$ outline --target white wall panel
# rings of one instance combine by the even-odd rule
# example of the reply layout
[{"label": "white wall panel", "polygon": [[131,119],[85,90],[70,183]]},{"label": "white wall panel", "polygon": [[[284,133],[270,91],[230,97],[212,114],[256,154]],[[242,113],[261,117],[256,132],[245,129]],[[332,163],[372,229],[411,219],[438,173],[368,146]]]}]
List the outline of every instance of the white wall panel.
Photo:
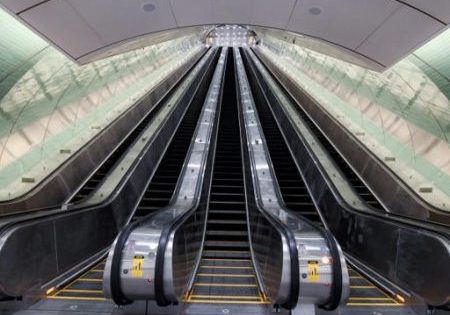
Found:
[{"label": "white wall panel", "polygon": [[152,0],[151,3],[155,5],[155,10],[150,12],[144,10],[143,5],[147,1],[137,0],[67,0],[79,13],[92,28],[108,43],[112,43],[145,34],[159,31],[176,27],[175,21],[170,9],[170,3],[165,0]]},{"label": "white wall panel", "polygon": [[9,10],[15,13],[21,12],[22,11],[32,6],[34,6],[40,3],[42,3],[46,0],[2,0],[0,3],[6,7]]},{"label": "white wall panel", "polygon": [[[172,5],[178,25],[181,27],[186,26],[208,24],[214,24],[213,15],[213,8],[211,0],[172,0]],[[198,13],[201,12],[201,14]]]},{"label": "white wall panel", "polygon": [[290,16],[293,9],[295,5],[295,0],[252,0],[254,8],[258,8],[253,10],[251,18],[251,24],[265,26],[269,26],[282,29],[286,28]]},{"label": "white wall panel", "polygon": [[438,18],[447,23],[450,23],[450,0],[402,0],[405,2]]},{"label": "white wall panel", "polygon": [[257,7],[253,7],[253,1],[249,0],[211,0],[213,5],[213,18],[216,23],[241,24],[250,24],[253,10],[257,10]]},{"label": "white wall panel", "polygon": [[365,55],[386,65],[389,65],[399,60],[399,50],[405,55],[413,50],[423,43],[423,39],[429,39],[442,29],[442,25],[435,20],[407,6],[403,6],[397,11],[382,25],[359,47],[357,51]]},{"label": "white wall panel", "polygon": [[[293,31],[315,36],[351,49],[354,49],[380,25],[391,14],[400,6],[397,2],[389,0],[343,0],[339,1],[321,0],[303,0],[298,1],[291,19],[288,29]],[[318,15],[311,14],[310,8],[320,8],[322,12]]]},{"label": "white wall panel", "polygon": [[64,1],[50,1],[35,7],[21,14],[21,18],[34,27],[40,32],[44,34],[75,59],[88,52],[99,48],[105,45],[101,38],[92,30],[72,7]]},{"label": "white wall panel", "polygon": [[[291,31],[321,39],[362,55],[381,65],[388,66],[407,55],[412,49],[427,41],[437,32],[447,26],[440,21],[450,22],[450,0],[53,0],[42,2],[44,0],[0,0],[0,3],[13,12],[18,12],[31,7],[20,15],[27,23],[46,36],[75,59],[92,53],[100,48],[106,50],[116,44],[139,36],[173,28],[210,24],[230,24],[255,25]],[[152,3],[156,8],[152,11],[145,11],[142,6],[146,3]]]}]

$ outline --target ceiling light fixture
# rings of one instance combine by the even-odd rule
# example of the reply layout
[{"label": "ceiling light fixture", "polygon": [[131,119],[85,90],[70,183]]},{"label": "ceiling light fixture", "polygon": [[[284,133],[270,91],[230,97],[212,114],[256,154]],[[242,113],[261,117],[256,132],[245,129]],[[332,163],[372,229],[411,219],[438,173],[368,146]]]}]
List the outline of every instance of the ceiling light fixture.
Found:
[{"label": "ceiling light fixture", "polygon": [[319,7],[313,7],[309,8],[309,13],[312,15],[320,15],[322,11],[323,10]]},{"label": "ceiling light fixture", "polygon": [[150,12],[155,10],[156,8],[155,4],[149,2],[142,4],[142,9],[147,12]]}]

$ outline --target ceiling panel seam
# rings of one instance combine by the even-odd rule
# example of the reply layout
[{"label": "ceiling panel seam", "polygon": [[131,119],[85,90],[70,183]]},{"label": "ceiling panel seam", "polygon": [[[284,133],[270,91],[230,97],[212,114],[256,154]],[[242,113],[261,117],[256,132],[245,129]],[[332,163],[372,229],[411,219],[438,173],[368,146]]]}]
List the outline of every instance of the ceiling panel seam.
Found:
[{"label": "ceiling panel seam", "polygon": [[[338,43],[322,38],[318,36],[308,35],[308,34],[287,30],[286,32],[290,33],[292,37],[298,35],[314,39],[333,45],[342,49],[345,51],[355,53],[353,54],[359,55],[371,61],[376,64],[381,66],[382,68],[386,68],[386,65],[370,57],[365,54],[348,47]],[[257,25],[251,25],[258,27],[265,28],[265,26]]]},{"label": "ceiling panel seam", "polygon": [[171,13],[173,17],[175,22],[176,28],[179,28],[179,25],[175,14],[173,9],[172,2],[173,1],[168,1]]},{"label": "ceiling panel seam", "polygon": [[295,2],[292,8],[287,22],[284,28],[285,31],[288,27],[292,18],[293,14],[298,2],[298,0],[295,0]]},{"label": "ceiling panel seam", "polygon": [[378,31],[380,27],[384,25],[384,23],[390,19],[396,12],[402,8],[402,4],[398,3],[396,8],[376,27],[370,32],[370,34],[365,37],[354,49],[356,51],[374,34]]},{"label": "ceiling panel seam", "polygon": [[[398,2],[415,10],[425,15],[426,15],[431,18],[444,25],[444,26],[448,25],[446,22],[433,15],[432,14],[427,12],[412,5],[402,0],[393,0],[397,2]],[[429,0],[425,0],[427,1]]]},{"label": "ceiling panel seam", "polygon": [[69,1],[64,0],[64,2],[68,5],[76,12],[79,17],[87,26],[97,37],[101,42],[103,45],[103,46],[107,45],[107,42],[97,31],[85,18]]},{"label": "ceiling panel seam", "polygon": [[48,2],[53,1],[51,0],[44,0],[31,6],[16,13],[14,14],[19,15],[23,13],[36,7]]}]

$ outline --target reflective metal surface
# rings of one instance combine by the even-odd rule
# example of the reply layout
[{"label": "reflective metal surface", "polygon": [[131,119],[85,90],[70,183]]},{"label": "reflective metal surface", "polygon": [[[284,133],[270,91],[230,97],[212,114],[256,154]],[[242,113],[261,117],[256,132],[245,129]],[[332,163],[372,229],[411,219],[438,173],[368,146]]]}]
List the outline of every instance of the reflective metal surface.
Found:
[{"label": "reflective metal surface", "polygon": [[[201,197],[204,193],[204,181],[210,167],[211,147],[215,135],[218,105],[226,55],[226,50],[223,50],[220,56],[190,147],[188,155],[185,161],[178,185],[170,206],[144,219],[132,230],[127,239],[124,248],[117,248],[113,245],[108,257],[103,282],[105,294],[110,297],[114,295],[111,288],[112,268],[115,250],[122,250],[120,265],[120,280],[121,294],[128,300],[138,300],[159,299],[157,290],[164,290],[159,293],[165,296],[161,299],[176,302],[185,291],[192,274],[199,252],[205,219],[204,211],[198,210]],[[160,277],[163,281],[159,287],[156,283],[158,274],[154,272],[158,267],[158,260],[163,261]],[[175,220],[177,224],[176,228],[170,228]],[[164,243],[160,240],[164,237]]]},{"label": "reflective metal surface", "polygon": [[203,52],[195,55],[190,62],[183,65],[164,81],[159,84],[133,106],[121,115],[96,137],[88,143],[58,169],[28,193],[23,196],[10,201],[0,203],[0,215],[16,214],[44,208],[48,208],[57,206],[73,193],[83,181],[83,179],[89,176],[104,159],[106,159],[111,152],[111,148],[116,147],[127,134],[130,129],[152,108],[189,69],[194,62],[199,59]]},{"label": "reflective metal surface", "polygon": [[[352,167],[369,185],[372,191],[381,199],[390,212],[403,216],[424,220],[428,220],[440,224],[450,224],[450,216],[446,213],[430,205],[425,202],[393,173],[377,158],[362,145],[359,142],[354,136],[344,129],[338,121],[328,113],[324,111],[314,98],[303,90],[296,84],[257,49],[255,51],[258,55],[269,67],[276,77],[314,121],[333,143],[335,147],[339,150]],[[339,130],[342,132],[335,132]]]},{"label": "reflective metal surface", "polygon": [[[266,94],[271,95],[273,112],[283,133],[289,141],[289,145],[300,171],[304,178],[325,222],[340,243],[344,251],[381,276],[423,299],[427,304],[439,306],[449,303],[450,281],[447,264],[450,260],[450,249],[448,229],[436,227],[386,214],[379,214],[366,208],[364,212],[350,206],[330,179],[337,171],[333,163],[323,164],[317,157],[313,146],[306,142],[293,118],[287,114],[283,104],[274,93],[274,87],[264,89]],[[344,132],[335,132],[326,115],[315,112],[318,107],[300,91],[289,83],[280,71],[273,68],[268,60],[262,59],[276,75],[305,106],[322,129],[333,139],[344,138]],[[362,154],[353,146],[353,153],[346,155],[350,159],[367,159],[364,164],[368,167],[376,162],[369,156]],[[376,174],[380,183],[389,175],[380,170]],[[392,179],[384,181],[384,189],[388,190],[392,183]],[[259,74],[265,79],[259,82],[267,82],[271,80],[260,70]],[[253,64],[258,64],[258,60],[252,55]],[[429,270],[429,266],[434,266],[429,273],[423,270]],[[403,201],[401,195],[396,202]],[[395,189],[388,194],[395,194]]]},{"label": "reflective metal surface", "polygon": [[[237,74],[239,85],[242,121],[245,128],[249,162],[252,172],[252,176],[255,193],[257,209],[281,223],[281,227],[254,226],[258,221],[250,220],[252,242],[256,245],[253,249],[257,268],[261,273],[261,279],[272,303],[285,304],[290,294],[290,281],[299,281],[300,289],[298,299],[300,305],[305,304],[324,305],[331,299],[332,291],[333,273],[339,273],[343,279],[342,283],[340,303],[345,303],[349,293],[349,283],[348,272],[341,252],[339,256],[333,257],[328,244],[321,231],[305,220],[291,213],[285,207],[280,197],[273,170],[267,148],[242,60],[239,50],[235,48]],[[268,241],[264,234],[275,228],[280,235],[281,246],[269,247],[269,251],[261,255],[261,247],[267,247]],[[286,237],[279,231],[284,228],[294,235],[297,256],[292,257]],[[291,269],[290,259],[298,259],[299,273],[295,273]],[[342,263],[342,270],[333,270],[332,259],[339,259]],[[272,263],[269,269],[266,264],[268,257],[284,257],[277,261],[277,265],[273,265],[273,258],[268,258]],[[294,273],[299,279],[292,279]],[[273,224],[267,219],[265,224]],[[281,273],[281,277],[276,275]]]},{"label": "reflective metal surface", "polygon": [[9,225],[7,230],[0,236],[0,296],[20,296],[26,293],[31,288],[38,288],[45,283],[70,269],[77,264],[104,249],[112,242],[123,225],[127,223],[146,186],[158,164],[161,155],[164,151],[188,104],[199,84],[204,76],[203,71],[211,63],[212,54],[208,53],[194,69],[193,74],[195,78],[190,86],[186,88],[183,96],[171,115],[164,122],[157,132],[148,140],[148,144],[132,166],[115,191],[113,197],[106,203],[96,206],[70,210],[63,213],[31,219]]}]

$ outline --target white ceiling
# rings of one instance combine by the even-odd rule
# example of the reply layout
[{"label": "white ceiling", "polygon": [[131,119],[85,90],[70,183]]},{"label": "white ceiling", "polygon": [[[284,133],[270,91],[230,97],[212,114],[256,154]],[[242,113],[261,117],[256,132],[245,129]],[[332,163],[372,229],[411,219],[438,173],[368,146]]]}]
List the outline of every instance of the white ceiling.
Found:
[{"label": "white ceiling", "polygon": [[[87,60],[91,54],[111,48],[144,35],[166,30],[206,24],[234,24],[253,25],[279,29],[306,35],[329,42],[353,54],[359,54],[383,66],[391,65],[445,28],[450,22],[450,0],[45,0],[0,0],[0,4],[47,38],[75,60]],[[154,11],[144,11],[143,5],[150,2],[156,7]]]}]

